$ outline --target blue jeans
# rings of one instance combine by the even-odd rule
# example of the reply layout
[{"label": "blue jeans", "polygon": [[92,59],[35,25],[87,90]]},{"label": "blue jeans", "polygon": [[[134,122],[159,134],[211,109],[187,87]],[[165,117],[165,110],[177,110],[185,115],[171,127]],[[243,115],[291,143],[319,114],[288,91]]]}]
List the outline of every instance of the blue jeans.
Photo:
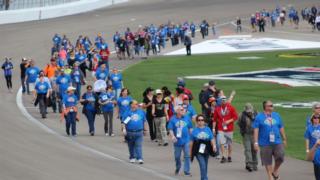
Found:
[{"label": "blue jeans", "polygon": [[198,161],[200,169],[201,176],[201,180],[208,180],[207,171],[208,163],[209,155],[199,154],[197,154],[196,157]]},{"label": "blue jeans", "polygon": [[113,92],[115,96],[115,100],[118,100],[119,96],[120,98],[121,89],[122,88],[118,89],[114,89]]},{"label": "blue jeans", "polygon": [[126,137],[127,142],[129,150],[129,155],[130,153],[129,159],[132,159],[143,160],[142,153],[142,149],[143,135],[143,131],[137,132],[132,132],[128,131]]},{"label": "blue jeans", "polygon": [[76,95],[78,99],[80,99],[81,93],[81,83],[76,83],[72,85],[76,88],[75,95]]},{"label": "blue jeans", "polygon": [[86,110],[85,113],[85,115],[88,121],[89,131],[89,133],[93,133],[95,132],[95,128],[94,125],[96,113],[94,111]]},{"label": "blue jeans", "polygon": [[69,112],[66,116],[65,121],[66,119],[66,132],[69,136],[70,134],[70,126],[71,128],[72,135],[76,135],[76,112]]},{"label": "blue jeans", "polygon": [[189,143],[187,143],[183,145],[174,145],[174,153],[176,166],[176,170],[180,170],[181,166],[181,153],[183,150],[184,156],[184,173],[190,173],[190,157],[189,150],[190,152]]}]

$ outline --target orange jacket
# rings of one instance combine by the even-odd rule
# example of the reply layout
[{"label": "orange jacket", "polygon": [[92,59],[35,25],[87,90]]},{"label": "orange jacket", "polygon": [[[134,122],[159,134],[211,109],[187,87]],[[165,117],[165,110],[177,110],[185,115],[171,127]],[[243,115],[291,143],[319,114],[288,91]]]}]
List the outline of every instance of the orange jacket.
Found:
[{"label": "orange jacket", "polygon": [[80,119],[78,111],[78,108],[76,107],[68,107],[64,109],[63,110],[61,114],[61,123],[63,121],[66,116],[67,116],[69,112],[72,112],[72,109],[75,113],[76,111],[76,121],[79,121]]}]

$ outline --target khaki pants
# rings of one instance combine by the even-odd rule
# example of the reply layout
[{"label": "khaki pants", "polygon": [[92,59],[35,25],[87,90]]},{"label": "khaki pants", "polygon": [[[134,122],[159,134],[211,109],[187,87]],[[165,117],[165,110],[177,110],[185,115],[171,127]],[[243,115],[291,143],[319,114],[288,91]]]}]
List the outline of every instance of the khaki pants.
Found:
[{"label": "khaki pants", "polygon": [[167,143],[167,139],[166,122],[166,117],[155,117],[154,119],[156,131],[156,135],[158,140],[159,140],[159,143]]},{"label": "khaki pants", "polygon": [[258,163],[256,150],[255,152],[254,148],[254,144],[253,135],[251,134],[244,134],[243,138],[244,152],[246,164],[248,166],[251,168],[257,167]]}]

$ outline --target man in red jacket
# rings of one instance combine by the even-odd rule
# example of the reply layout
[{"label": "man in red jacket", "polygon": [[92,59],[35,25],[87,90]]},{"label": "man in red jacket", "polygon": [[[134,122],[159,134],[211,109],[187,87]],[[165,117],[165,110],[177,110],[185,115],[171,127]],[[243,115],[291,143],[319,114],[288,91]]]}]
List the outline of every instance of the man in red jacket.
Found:
[{"label": "man in red jacket", "polygon": [[[213,133],[215,130],[217,125],[219,143],[220,143],[221,152],[222,156],[221,163],[230,162],[232,162],[231,156],[232,150],[233,135],[234,127],[234,122],[238,119],[238,115],[234,107],[229,103],[228,103],[227,99],[225,96],[221,97],[222,101],[222,102],[221,106],[216,107],[214,112],[213,121]],[[226,157],[225,155],[227,154],[228,159],[224,158]],[[226,146],[228,151],[226,153]]]}]

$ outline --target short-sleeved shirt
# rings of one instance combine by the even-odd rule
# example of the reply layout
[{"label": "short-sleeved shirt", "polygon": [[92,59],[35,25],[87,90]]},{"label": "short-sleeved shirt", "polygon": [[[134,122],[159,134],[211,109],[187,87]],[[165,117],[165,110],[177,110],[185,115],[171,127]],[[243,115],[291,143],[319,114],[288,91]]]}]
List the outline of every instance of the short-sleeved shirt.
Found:
[{"label": "short-sleeved shirt", "polygon": [[28,76],[27,82],[30,83],[35,83],[36,80],[40,71],[41,70],[37,67],[31,67],[27,68],[26,72],[27,78]]},{"label": "short-sleeved shirt", "polygon": [[191,136],[191,141],[203,140],[207,141],[211,141],[213,138],[213,134],[209,127],[206,126],[202,128],[198,128],[198,127],[193,129]]},{"label": "short-sleeved shirt", "polygon": [[317,141],[318,140],[320,139],[320,125],[315,126],[311,125],[309,125],[305,132],[304,137],[309,140],[309,149],[311,149]]},{"label": "short-sleeved shirt", "polygon": [[130,119],[126,125],[126,130],[129,131],[136,131],[143,130],[144,128],[144,123],[146,120],[146,116],[144,111],[140,109],[138,109],[134,111],[131,110],[127,111],[127,112],[125,116],[126,118],[121,121],[123,122],[128,118]]},{"label": "short-sleeved shirt", "polygon": [[117,101],[117,103],[119,110],[119,114],[120,118],[123,118],[126,112],[127,113],[130,109],[130,104],[132,100],[132,97],[130,96],[126,96],[128,97],[119,97]]},{"label": "short-sleeved shirt", "polygon": [[99,97],[99,100],[102,102],[109,102],[106,104],[101,106],[103,112],[112,112],[114,109],[114,105],[113,101],[115,100],[115,96],[113,92],[103,92],[105,93],[101,93]]},{"label": "short-sleeved shirt", "polygon": [[74,107],[76,106],[78,102],[78,97],[77,99],[76,95],[72,94],[73,95],[69,95],[67,94],[63,96],[63,103],[65,107]]},{"label": "short-sleeved shirt", "polygon": [[107,78],[109,74],[109,70],[107,68],[103,70],[99,68],[98,68],[96,72],[96,79],[99,80],[107,80]]},{"label": "short-sleeved shirt", "polygon": [[41,82],[40,81],[35,84],[35,89],[38,95],[39,94],[47,94],[48,90],[50,89],[50,85],[49,83],[45,81]]},{"label": "short-sleeved shirt", "polygon": [[62,94],[66,93],[66,91],[69,86],[71,82],[71,80],[70,76],[65,74],[66,75],[61,75],[57,77],[56,82],[56,83],[59,87],[59,92]]},{"label": "short-sleeved shirt", "polygon": [[160,101],[160,102],[156,99],[158,98],[153,98],[153,102],[151,103],[155,106],[155,110],[154,113],[155,117],[164,117],[165,115],[165,107],[166,103],[163,98]]},{"label": "short-sleeved shirt", "polygon": [[82,99],[87,100],[88,102],[88,103],[84,105],[84,109],[88,110],[92,112],[96,111],[95,110],[95,106],[96,98],[95,94],[91,93],[87,93],[89,92],[85,93],[84,93],[82,97]]},{"label": "short-sleeved shirt", "polygon": [[[152,106],[148,106],[146,109],[146,112],[147,116],[152,116]],[[151,102],[152,104],[153,97],[151,100],[147,97],[144,97],[143,99],[143,103],[147,105],[148,104]]]},{"label": "short-sleeved shirt", "polygon": [[110,81],[111,79],[113,89],[121,89],[122,87],[122,75],[120,74],[111,74],[110,77]]},{"label": "short-sleeved shirt", "polygon": [[[189,118],[188,118],[184,116],[180,118],[176,117],[178,116],[173,116],[170,120],[168,124],[168,129],[173,131],[174,134],[177,139],[177,142],[173,144],[176,146],[181,146],[187,143],[189,143],[190,139],[190,135],[189,130],[192,129],[192,123]],[[177,136],[178,128],[181,128],[181,138],[178,138]]]},{"label": "short-sleeved shirt", "polygon": [[186,112],[186,114],[185,115],[189,117],[191,121],[193,117],[194,118],[197,114],[195,110],[191,104],[190,104],[186,106],[185,105],[183,106]]},{"label": "short-sleeved shirt", "polygon": [[71,78],[73,83],[80,84],[81,82],[81,74],[80,69],[75,69],[71,74]]},{"label": "short-sleeved shirt", "polygon": [[[275,112],[272,112],[271,115],[267,115],[264,113],[259,113],[256,117],[254,122],[251,126],[255,129],[259,129],[258,142],[260,147],[261,146],[266,146],[273,145],[282,144],[281,134],[280,133],[280,129],[284,127],[283,126],[282,120],[279,114]],[[270,142],[270,134],[273,133],[275,137],[275,138],[274,142]]]}]

